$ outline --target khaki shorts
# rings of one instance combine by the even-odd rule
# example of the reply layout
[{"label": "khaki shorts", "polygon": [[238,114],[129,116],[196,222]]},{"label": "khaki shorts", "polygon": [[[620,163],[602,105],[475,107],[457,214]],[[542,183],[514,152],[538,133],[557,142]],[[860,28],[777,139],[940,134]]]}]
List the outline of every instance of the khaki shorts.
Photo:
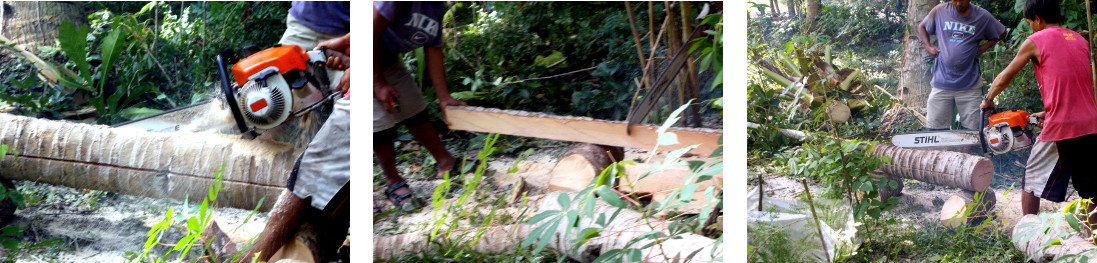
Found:
[{"label": "khaki shorts", "polygon": [[373,132],[375,133],[391,128],[400,122],[413,116],[426,109],[427,104],[424,96],[405,66],[399,60],[382,69],[385,80],[396,89],[400,96],[398,101],[399,111],[392,113],[386,111],[383,104],[375,98],[373,100]]},{"label": "khaki shorts", "polygon": [[312,196],[311,203],[312,207],[323,210],[344,185],[349,184],[350,164],[349,160],[350,150],[350,127],[349,123],[350,117],[351,100],[346,98],[340,98],[335,101],[333,112],[301,155],[296,166],[296,176],[290,179],[290,187],[295,195],[303,200]]},{"label": "khaki shorts", "polygon": [[345,34],[337,34],[318,32],[301,23],[291,14],[287,14],[286,23],[287,28],[282,37],[279,43],[287,45],[297,45],[305,50],[310,50],[316,47],[320,42],[344,36]]},{"label": "khaki shorts", "polygon": [[[981,91],[982,81],[980,81],[974,86],[965,90],[946,90],[933,87],[927,102],[927,128],[932,129],[950,129],[954,116],[959,115],[959,119],[964,129],[975,130],[980,129],[979,125],[981,116],[979,109],[983,96]],[[958,115],[955,110],[959,111]]]}]

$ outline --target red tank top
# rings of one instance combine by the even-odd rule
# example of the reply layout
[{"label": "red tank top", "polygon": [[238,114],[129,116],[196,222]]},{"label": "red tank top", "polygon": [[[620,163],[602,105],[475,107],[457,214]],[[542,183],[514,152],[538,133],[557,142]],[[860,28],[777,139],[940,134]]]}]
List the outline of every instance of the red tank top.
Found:
[{"label": "red tank top", "polygon": [[1090,54],[1086,40],[1079,33],[1060,27],[1051,27],[1035,33],[1027,38],[1036,45],[1039,54],[1039,65],[1034,65],[1036,79],[1040,86],[1040,91],[1046,112],[1043,129],[1038,138],[1044,141],[1056,141],[1074,138],[1089,134],[1097,134],[1097,101],[1095,101],[1094,90],[1089,61]]}]

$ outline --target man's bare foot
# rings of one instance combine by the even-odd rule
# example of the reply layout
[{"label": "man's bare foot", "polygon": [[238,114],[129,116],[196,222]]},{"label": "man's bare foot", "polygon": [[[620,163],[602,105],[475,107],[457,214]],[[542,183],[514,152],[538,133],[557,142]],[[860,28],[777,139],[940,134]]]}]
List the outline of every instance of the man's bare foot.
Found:
[{"label": "man's bare foot", "polygon": [[451,157],[452,158],[438,160],[436,168],[438,172],[437,174],[438,178],[444,178],[445,172],[451,172],[450,175],[451,177],[455,176],[459,173],[461,168],[457,166],[459,166],[456,159]]}]

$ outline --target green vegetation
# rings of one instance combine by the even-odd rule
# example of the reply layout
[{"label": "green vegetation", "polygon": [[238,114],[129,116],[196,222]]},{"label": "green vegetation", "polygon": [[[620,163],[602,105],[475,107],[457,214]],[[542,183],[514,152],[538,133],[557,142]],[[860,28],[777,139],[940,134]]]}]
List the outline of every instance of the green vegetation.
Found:
[{"label": "green vegetation", "polygon": [[[251,43],[265,48],[277,43],[285,29],[285,17],[290,2],[154,2],[84,2],[89,24],[82,25],[62,24],[57,45],[39,47],[40,53],[34,54],[52,65],[48,68],[36,68],[26,57],[19,57],[11,67],[0,72],[0,100],[17,107],[22,115],[56,119],[76,118],[83,114],[70,113],[89,107],[95,108],[99,124],[113,124],[176,107],[190,104],[209,97],[219,84],[214,56],[223,49],[237,50]],[[39,80],[33,71],[56,71],[60,77],[56,85]]]},{"label": "green vegetation", "polygon": [[[939,227],[935,219],[908,219],[903,214],[910,211],[894,211],[893,202],[872,199],[873,194],[855,195],[858,190],[874,190],[894,182],[875,182],[866,174],[888,160],[876,160],[862,155],[873,143],[886,142],[895,134],[918,131],[924,129],[910,109],[924,113],[924,105],[906,105],[891,96],[900,96],[899,82],[902,66],[903,38],[913,30],[906,25],[909,1],[821,1],[820,13],[811,27],[805,19],[806,1],[778,1],[781,10],[774,10],[768,1],[750,1],[747,40],[748,44],[747,119],[759,127],[747,130],[748,162],[751,172],[749,184],[757,185],[756,172],[764,178],[775,177],[804,178],[820,187],[819,200],[838,199],[855,204],[855,219],[862,224],[857,230],[865,239],[859,250],[836,260],[841,262],[918,261],[942,262],[961,261],[1024,261],[1024,255],[1011,246],[1008,229],[1001,229],[1001,218],[955,229]],[[1032,32],[1021,14],[1024,1],[988,1],[972,0],[974,4],[986,9],[1007,27],[1006,37],[980,57],[983,78],[988,84],[1010,62],[1018,47]],[[1031,66],[1027,66],[997,100],[997,108],[1042,112],[1043,107]],[[807,259],[782,258],[780,252],[789,250],[793,240],[771,228],[748,228],[751,241],[748,250],[759,253],[752,260],[768,262],[799,262]],[[1019,185],[1027,152],[991,157],[995,164],[994,188],[1009,188]],[[1080,32],[1088,30],[1084,3],[1064,3],[1065,27]],[[867,99],[867,107],[854,111],[848,123],[831,121],[827,107],[838,100],[852,107],[859,96]],[[815,139],[803,141],[781,134],[780,129],[806,131]],[[845,70],[860,74],[851,84],[863,89],[848,88],[838,82],[849,82]],[[786,8],[790,2],[801,11],[791,18]],[[934,63],[930,61],[906,61],[906,63]],[[833,66],[833,73],[824,70]]]}]

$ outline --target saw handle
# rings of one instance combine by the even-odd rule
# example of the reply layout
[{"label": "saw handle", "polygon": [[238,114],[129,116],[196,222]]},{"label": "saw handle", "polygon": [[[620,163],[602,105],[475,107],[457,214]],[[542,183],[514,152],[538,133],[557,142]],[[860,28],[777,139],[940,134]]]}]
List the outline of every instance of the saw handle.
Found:
[{"label": "saw handle", "polygon": [[226,50],[216,56],[216,60],[220,76],[222,80],[223,92],[225,96],[225,102],[229,105],[227,105],[233,115],[235,121],[241,133],[249,131],[243,118],[243,115],[238,107],[238,103],[234,95],[236,93],[233,87],[226,70],[224,57],[231,57],[231,52]]},{"label": "saw handle", "polygon": [[982,115],[980,119],[980,125],[977,129],[980,139],[980,144],[982,147],[982,151],[984,155],[990,152],[989,151],[987,143],[984,129],[988,124],[989,117],[997,113],[999,111],[995,107],[991,106],[991,107],[981,109]]}]

